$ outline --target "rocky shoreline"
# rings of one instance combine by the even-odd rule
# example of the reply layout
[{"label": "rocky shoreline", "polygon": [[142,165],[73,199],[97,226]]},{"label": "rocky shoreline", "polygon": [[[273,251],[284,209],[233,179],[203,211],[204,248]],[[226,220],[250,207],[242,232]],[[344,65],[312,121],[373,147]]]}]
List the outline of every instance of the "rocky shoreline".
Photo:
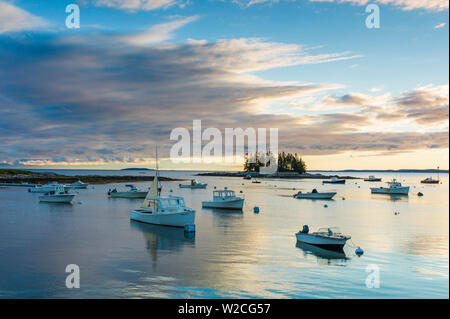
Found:
[{"label": "rocky shoreline", "polygon": [[[129,182],[128,183],[136,182],[153,181],[154,177],[152,176],[103,176],[95,175],[69,176],[50,173],[19,172],[16,174],[12,172],[5,173],[0,170],[0,186],[8,186],[8,184],[18,184],[22,183],[35,184],[43,184],[55,182],[63,184],[69,184],[80,180],[86,183],[93,184],[103,184]],[[160,181],[181,181],[184,179],[176,179],[165,177],[160,177]]]}]

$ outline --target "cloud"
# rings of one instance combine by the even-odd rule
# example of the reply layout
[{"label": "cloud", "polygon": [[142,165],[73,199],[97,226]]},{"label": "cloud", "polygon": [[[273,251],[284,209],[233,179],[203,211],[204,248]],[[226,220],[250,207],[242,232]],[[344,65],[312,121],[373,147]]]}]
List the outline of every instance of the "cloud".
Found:
[{"label": "cloud", "polygon": [[147,11],[161,9],[166,9],[173,6],[178,5],[182,6],[184,5],[182,1],[174,0],[94,0],[94,4],[97,6],[109,7],[133,11],[138,10],[143,10]]},{"label": "cloud", "polygon": [[[448,10],[449,6],[449,2],[446,0],[388,0],[373,0],[375,1],[367,0],[307,0],[313,2],[327,2],[329,3],[334,2],[339,4],[346,3],[363,6],[374,2],[380,4],[391,5],[399,8],[406,11],[418,9],[423,9],[433,11],[439,11]],[[251,0],[247,2],[247,6],[251,6],[257,4],[270,2],[271,3],[276,3],[280,0]]]},{"label": "cloud", "polygon": [[48,22],[44,19],[40,17],[35,16],[24,10],[9,3],[0,1],[0,34],[4,33],[25,31],[42,29],[48,26]]},{"label": "cloud", "polygon": [[446,25],[445,21],[444,23],[441,23],[435,26],[434,25],[434,29],[438,29],[442,28]]},{"label": "cloud", "polygon": [[[382,108],[368,112],[362,110],[369,105],[374,106],[380,97],[351,92],[341,95],[330,95],[330,91],[336,89],[336,84],[284,82],[269,81],[248,73],[255,71],[299,64],[332,63],[338,60],[355,58],[352,54],[332,53],[316,54],[297,45],[269,42],[262,39],[226,39],[211,43],[200,41],[147,46],[127,45],[117,46],[117,39],[113,36],[86,37],[82,35],[72,39],[51,35],[42,37],[20,38],[0,37],[0,70],[0,84],[0,158],[6,163],[42,165],[58,164],[101,165],[115,163],[148,163],[153,157],[153,145],[156,141],[161,147],[161,157],[167,156],[173,142],[169,141],[170,131],[177,127],[191,128],[193,119],[201,119],[204,127],[216,127],[222,130],[227,127],[279,128],[280,148],[292,151],[302,150],[302,154],[335,154],[340,152],[370,150],[376,151],[424,149],[431,145],[441,148],[448,147],[448,130],[416,132],[406,129],[368,131],[364,128],[373,124],[375,115],[387,111]],[[317,98],[323,94],[334,97],[331,101],[338,104],[353,103],[356,108],[350,112],[331,111],[316,115],[292,114],[260,107],[312,95]],[[431,86],[417,89],[414,97],[406,92],[394,100],[401,117],[407,118],[408,111],[403,109],[403,103],[413,108],[430,100],[429,94],[442,105],[440,96],[446,89]],[[413,119],[423,119],[423,115],[416,115]]]},{"label": "cloud", "polygon": [[180,28],[198,19],[198,16],[193,16],[164,23],[155,25],[143,32],[138,34],[129,35],[121,37],[122,40],[134,45],[141,45],[139,46],[151,45],[163,42],[172,39],[174,35],[173,33]]}]

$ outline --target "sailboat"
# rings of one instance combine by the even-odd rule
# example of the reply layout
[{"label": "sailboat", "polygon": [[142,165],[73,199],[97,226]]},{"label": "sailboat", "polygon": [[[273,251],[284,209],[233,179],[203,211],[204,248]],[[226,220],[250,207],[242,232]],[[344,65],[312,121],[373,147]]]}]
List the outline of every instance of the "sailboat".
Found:
[{"label": "sailboat", "polygon": [[156,165],[155,176],[152,185],[143,202],[140,208],[131,211],[129,219],[145,223],[159,225],[177,227],[184,227],[187,225],[193,225],[195,221],[195,210],[186,206],[183,197],[161,197],[161,188],[159,184],[159,176],[157,150],[156,153]]}]

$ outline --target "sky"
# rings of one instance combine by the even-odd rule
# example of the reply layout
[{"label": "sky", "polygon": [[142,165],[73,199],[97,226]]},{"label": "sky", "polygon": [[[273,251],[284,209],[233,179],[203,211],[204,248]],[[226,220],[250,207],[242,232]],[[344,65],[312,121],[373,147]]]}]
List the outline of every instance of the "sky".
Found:
[{"label": "sky", "polygon": [[[0,0],[0,167],[115,169],[129,167],[154,167],[155,143],[159,148],[160,166],[165,169],[239,170],[242,163],[174,163],[168,155],[176,141],[170,139],[171,132],[178,127],[192,130],[193,120],[201,120],[203,129],[216,128],[223,132],[227,128],[278,128],[278,150],[301,154],[310,170],[430,168],[449,169],[449,57],[448,0],[438,0],[224,0],[98,0],[44,1]],[[80,28],[66,28],[66,6],[75,2],[80,7]],[[379,5],[380,28],[368,28],[366,6],[371,3]]]}]

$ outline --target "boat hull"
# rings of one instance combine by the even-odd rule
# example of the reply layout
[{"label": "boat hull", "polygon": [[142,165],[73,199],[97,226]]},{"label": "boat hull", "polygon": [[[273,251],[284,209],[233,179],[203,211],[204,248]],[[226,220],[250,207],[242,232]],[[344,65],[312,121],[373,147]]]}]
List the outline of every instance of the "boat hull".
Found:
[{"label": "boat hull", "polygon": [[345,184],[346,181],[344,180],[341,180],[337,181],[323,181],[324,184]]},{"label": "boat hull", "polygon": [[371,188],[371,193],[374,194],[380,194],[399,195],[408,195],[410,187],[408,186],[404,187],[392,188],[381,187],[377,188]]},{"label": "boat hull", "polygon": [[144,191],[140,192],[111,192],[109,196],[112,198],[145,198],[148,192]]},{"label": "boat hull", "polygon": [[156,214],[144,213],[139,210],[135,210],[130,213],[130,219],[136,221],[144,223],[158,225],[176,227],[183,227],[186,225],[195,223],[195,211],[193,210],[186,212],[169,213],[161,214]]},{"label": "boat hull", "polygon": [[439,184],[439,181],[421,181],[422,184]]},{"label": "boat hull", "polygon": [[329,192],[327,193],[310,193],[298,194],[294,195],[295,198],[300,199],[332,199],[336,194],[336,192]]},{"label": "boat hull", "polygon": [[329,250],[342,251],[344,246],[349,238],[344,238],[340,239],[334,238],[328,238],[319,236],[315,236],[311,234],[299,233],[297,233],[296,236],[298,242],[305,243],[311,245],[312,245],[325,249]]},{"label": "boat hull", "polygon": [[39,196],[39,200],[40,202],[53,203],[71,203],[75,195],[71,194],[63,194],[61,195],[45,195]]},{"label": "boat hull", "polygon": [[228,209],[243,210],[244,200],[243,198],[239,198],[239,199],[228,200],[218,201],[203,201],[202,203],[202,207],[205,208],[213,208]]},{"label": "boat hull", "polygon": [[191,186],[193,185],[185,185],[181,184],[180,183],[179,188],[183,188],[198,189],[205,189],[207,186],[207,184],[197,185]]},{"label": "boat hull", "polygon": [[380,182],[383,180],[380,178],[376,178],[374,179],[364,179],[364,181],[369,182]]}]

